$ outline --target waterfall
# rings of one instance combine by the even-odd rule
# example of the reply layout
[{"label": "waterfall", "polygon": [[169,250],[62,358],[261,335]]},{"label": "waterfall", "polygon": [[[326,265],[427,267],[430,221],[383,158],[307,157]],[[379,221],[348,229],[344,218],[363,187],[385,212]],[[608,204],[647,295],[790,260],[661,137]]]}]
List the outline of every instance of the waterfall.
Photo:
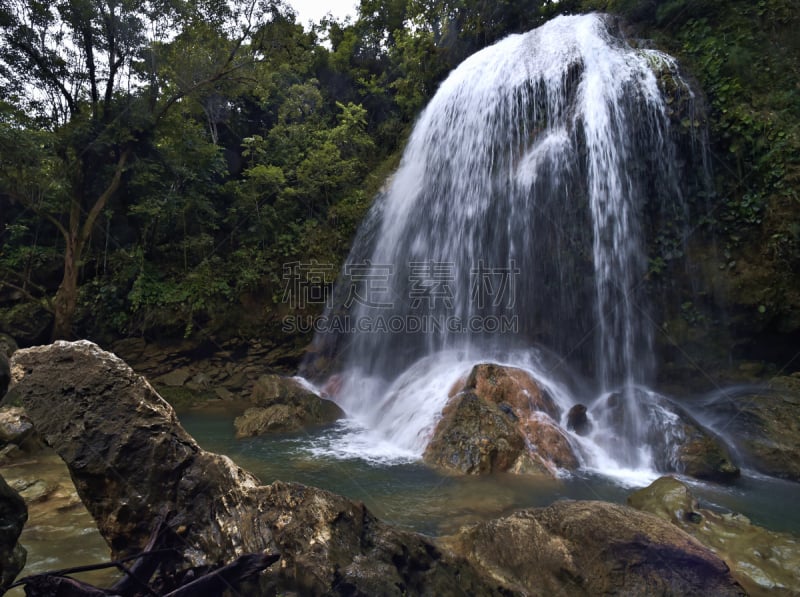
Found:
[{"label": "waterfall", "polygon": [[[314,340],[319,352],[335,355],[344,385],[343,407],[368,429],[408,453],[422,453],[425,437],[447,399],[447,390],[475,361],[493,360],[531,369],[565,407],[576,401],[562,381],[566,362],[588,379],[596,397],[618,392],[628,404],[624,434],[632,447],[641,445],[648,431],[635,402],[653,375],[653,326],[644,289],[648,266],[645,243],[646,210],[682,213],[681,175],[665,99],[656,73],[667,74],[681,93],[689,93],[671,57],[654,50],[633,48],[616,32],[609,17],[594,15],[561,16],[526,34],[512,35],[468,58],[446,79],[417,122],[398,169],[363,224],[336,287],[334,303],[324,319],[337,324]],[[629,449],[616,455],[635,468],[644,462]]]}]

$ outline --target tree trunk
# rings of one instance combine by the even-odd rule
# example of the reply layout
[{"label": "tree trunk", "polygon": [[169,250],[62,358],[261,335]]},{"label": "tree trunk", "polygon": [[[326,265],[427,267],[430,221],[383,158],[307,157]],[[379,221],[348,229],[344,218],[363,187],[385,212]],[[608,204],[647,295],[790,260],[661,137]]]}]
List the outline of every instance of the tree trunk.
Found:
[{"label": "tree trunk", "polygon": [[55,222],[65,239],[63,278],[53,301],[54,321],[52,340],[65,339],[73,339],[72,328],[78,300],[78,286],[79,264],[83,250],[87,243],[92,232],[95,222],[110,198],[120,186],[121,179],[130,151],[126,148],[118,159],[113,177],[106,189],[96,200],[83,221],[84,213],[80,196],[73,197],[71,202],[68,228]]},{"label": "tree trunk", "polygon": [[72,331],[73,320],[77,306],[78,294],[78,239],[72,236],[67,239],[64,255],[64,266],[63,277],[53,302],[54,312],[54,322],[52,340],[64,339],[69,340],[73,338]]}]

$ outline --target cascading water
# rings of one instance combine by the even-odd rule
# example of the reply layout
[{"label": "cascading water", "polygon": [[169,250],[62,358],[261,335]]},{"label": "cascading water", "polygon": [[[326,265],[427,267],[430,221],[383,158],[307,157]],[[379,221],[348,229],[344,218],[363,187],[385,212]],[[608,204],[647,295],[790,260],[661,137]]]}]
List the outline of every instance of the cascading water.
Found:
[{"label": "cascading water", "polygon": [[527,34],[511,36],[465,60],[445,81],[416,124],[399,168],[362,227],[336,289],[335,307],[327,313],[326,321],[340,321],[335,331],[317,336],[318,350],[337,355],[341,404],[367,431],[352,449],[362,454],[378,444],[418,457],[454,382],[476,362],[491,360],[529,369],[567,410],[576,401],[575,388],[567,389],[563,364],[567,360],[591,379],[594,396],[621,398],[625,412],[622,440],[583,440],[585,449],[626,467],[648,467],[652,457],[644,447],[651,424],[637,403],[638,389],[652,377],[652,332],[643,288],[648,266],[644,244],[645,208],[649,205],[682,214],[682,195],[666,103],[654,72],[667,73],[681,93],[691,93],[680,81],[672,58],[653,50],[635,49],[611,32],[607,16],[562,16]]}]

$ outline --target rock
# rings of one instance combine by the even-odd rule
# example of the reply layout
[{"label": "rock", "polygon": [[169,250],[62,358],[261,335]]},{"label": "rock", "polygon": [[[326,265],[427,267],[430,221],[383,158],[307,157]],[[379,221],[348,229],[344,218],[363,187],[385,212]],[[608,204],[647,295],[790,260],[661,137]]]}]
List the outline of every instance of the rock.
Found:
[{"label": "rock", "polygon": [[176,387],[183,386],[191,376],[192,374],[190,370],[186,368],[178,368],[153,380],[154,383],[170,387]]},{"label": "rock", "polygon": [[437,425],[432,438],[425,450],[423,458],[426,463],[451,471],[466,474],[479,474],[510,470],[521,456],[526,453],[525,439],[513,421],[495,405],[488,404],[473,392],[468,391],[459,394],[450,401],[444,410],[442,418]]},{"label": "rock", "polygon": [[530,418],[519,423],[526,441],[526,445],[536,459],[540,461],[546,471],[555,476],[557,475],[557,469],[575,470],[580,466],[569,440],[560,426],[548,416],[540,411],[531,414]]},{"label": "rock", "polygon": [[465,528],[457,535],[443,539],[442,543],[468,559],[489,576],[515,594],[534,596],[631,595],[732,595],[747,595],[730,574],[728,567],[721,559],[686,533],[655,516],[621,505],[592,501],[565,501],[543,508],[521,510],[509,516]]},{"label": "rock", "polygon": [[[722,439],[699,424],[685,409],[666,397],[636,389],[633,404],[617,391],[593,407],[593,416],[614,431],[617,436],[626,438],[639,433],[638,443],[645,443],[651,447],[658,470],[665,472],[677,472],[700,479],[724,483],[732,482],[741,475]],[[647,427],[643,430],[637,430],[636,417]]]},{"label": "rock", "polygon": [[290,592],[306,595],[500,595],[502,589],[493,581],[486,580],[464,560],[443,551],[425,537],[380,523],[362,504],[316,488],[278,482],[264,486],[228,458],[203,451],[181,427],[172,408],[156,394],[151,385],[119,359],[86,340],[21,350],[13,356],[11,376],[35,427],[67,464],[78,492],[117,558],[141,550],[159,513],[166,516],[168,524],[182,537],[179,545],[185,566],[226,563],[243,554],[277,550],[282,560],[263,573],[259,587],[245,593],[253,596]]},{"label": "rock", "polygon": [[235,395],[224,387],[218,387],[213,390],[218,399],[226,401],[230,401],[235,399]]},{"label": "rock", "polygon": [[567,428],[582,436],[588,435],[592,427],[587,415],[587,407],[581,404],[575,404],[569,411],[567,415]]},{"label": "rock", "polygon": [[559,408],[543,388],[525,370],[489,363],[477,365],[472,369],[460,391],[474,391],[479,397],[487,402],[495,404],[505,403],[512,407],[519,416],[525,417],[528,413],[538,411],[544,412],[557,421],[560,416]]},{"label": "rock", "polygon": [[255,382],[251,396],[251,402],[257,406],[249,409],[234,421],[237,438],[254,436],[274,432],[292,432],[307,428],[329,424],[344,417],[344,413],[334,402],[322,398],[304,387],[296,380],[275,375],[263,375]]},{"label": "rock", "polygon": [[27,509],[24,501],[20,495],[9,486],[0,475],[0,594],[7,586],[12,583],[24,566],[26,561],[26,550],[17,542],[27,519]]},{"label": "rock", "polygon": [[12,444],[26,451],[35,451],[41,444],[39,439],[34,430],[33,424],[22,407],[2,407],[0,410],[0,447]]},{"label": "rock", "polygon": [[31,505],[46,501],[60,488],[57,485],[48,483],[41,479],[26,481],[13,484],[13,489],[18,492],[27,504]]},{"label": "rock", "polygon": [[688,418],[682,419],[682,439],[675,448],[675,457],[677,461],[676,471],[695,478],[724,483],[730,483],[739,477],[741,471],[732,461],[727,449],[719,438],[713,435]]},{"label": "rock", "polygon": [[778,377],[773,379],[765,390],[722,397],[706,406],[707,414],[714,417],[730,436],[735,438],[737,449],[744,459],[744,463],[765,474],[800,482],[800,379],[793,377]]},{"label": "rock", "polygon": [[424,462],[448,471],[464,474],[478,474],[507,471],[515,473],[557,475],[557,468],[576,469],[579,463],[568,438],[553,417],[559,417],[559,409],[552,399],[528,373],[523,370],[489,363],[476,365],[467,376],[453,387],[450,400],[444,409],[423,456]]},{"label": "rock", "polygon": [[787,534],[770,531],[752,524],[745,516],[724,514],[700,508],[687,486],[673,477],[663,477],[628,497],[628,503],[633,507],[656,515],[689,533],[723,559],[731,569],[733,575],[752,596],[765,595],[800,595],[800,577],[797,573],[800,568],[800,539]]}]

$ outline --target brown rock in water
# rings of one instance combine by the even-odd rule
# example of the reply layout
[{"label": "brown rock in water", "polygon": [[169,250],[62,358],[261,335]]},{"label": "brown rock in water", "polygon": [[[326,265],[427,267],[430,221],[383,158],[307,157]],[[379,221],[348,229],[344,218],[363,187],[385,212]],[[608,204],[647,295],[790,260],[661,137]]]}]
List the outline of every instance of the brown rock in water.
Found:
[{"label": "brown rock in water", "polygon": [[256,406],[246,411],[234,421],[237,438],[254,436],[274,432],[292,432],[307,428],[329,424],[346,416],[340,407],[331,401],[320,397],[304,387],[296,380],[275,375],[263,375],[254,384],[251,400]]},{"label": "brown rock in water", "polygon": [[11,584],[25,565],[26,561],[26,550],[17,542],[27,519],[27,509],[23,498],[7,484],[5,480],[0,475],[0,595],[9,584]]},{"label": "brown rock in water", "polygon": [[392,595],[415,594],[446,595],[499,595],[496,583],[486,581],[465,562],[439,550],[428,538],[382,524],[362,504],[314,487],[279,482],[260,487],[256,479],[226,457],[203,451],[179,424],[172,408],[154,391],[151,385],[116,357],[85,341],[25,349],[16,353],[11,366],[16,388],[36,428],[67,464],[79,494],[116,557],[138,552],[146,543],[158,514],[166,514],[168,524],[180,534],[186,566],[227,563],[244,554],[278,550],[283,558],[262,575],[260,586],[247,595],[272,595],[280,591],[295,591],[303,595]]},{"label": "brown rock in water", "polygon": [[686,533],[655,516],[625,506],[593,501],[559,501],[548,507],[522,510],[506,517],[468,527],[455,536],[444,538],[442,542],[515,594],[546,597],[564,597],[606,595],[745,596],[744,590],[732,577],[726,563]]},{"label": "brown rock in water", "polygon": [[558,406],[542,387],[526,371],[516,368],[490,363],[476,365],[472,369],[460,391],[471,391],[487,402],[497,404],[505,403],[511,406],[518,416],[524,417],[529,413],[537,411],[544,412],[557,421],[561,415]]},{"label": "brown rock in water", "polygon": [[567,428],[582,436],[587,435],[591,430],[591,423],[587,416],[587,407],[581,404],[575,404],[569,411],[567,415]]},{"label": "brown rock in water", "polygon": [[780,597],[800,594],[800,538],[788,534],[771,531],[752,524],[746,517],[736,514],[724,514],[701,508],[685,484],[672,477],[662,477],[647,487],[629,495],[628,504],[640,510],[652,513],[684,530],[713,551],[727,563],[735,577],[751,596],[768,595]]},{"label": "brown rock in water", "polygon": [[442,418],[437,425],[433,437],[426,448],[423,459],[427,463],[448,470],[465,474],[479,474],[509,470],[526,451],[524,438],[514,421],[497,407],[479,398],[475,393],[468,391],[459,394],[445,407]]},{"label": "brown rock in water", "polygon": [[579,463],[568,438],[553,417],[559,417],[558,407],[544,389],[524,370],[488,363],[476,365],[467,376],[453,387],[450,400],[444,410],[423,456],[425,462],[446,470],[463,474],[478,474],[507,471],[515,473],[557,475],[557,468],[576,469]]},{"label": "brown rock in water", "polygon": [[549,417],[543,413],[533,413],[529,419],[520,422],[520,426],[531,448],[535,454],[543,463],[548,471],[554,475],[557,471],[553,467],[569,470],[576,470],[579,466],[579,462],[567,437],[562,428]]}]

